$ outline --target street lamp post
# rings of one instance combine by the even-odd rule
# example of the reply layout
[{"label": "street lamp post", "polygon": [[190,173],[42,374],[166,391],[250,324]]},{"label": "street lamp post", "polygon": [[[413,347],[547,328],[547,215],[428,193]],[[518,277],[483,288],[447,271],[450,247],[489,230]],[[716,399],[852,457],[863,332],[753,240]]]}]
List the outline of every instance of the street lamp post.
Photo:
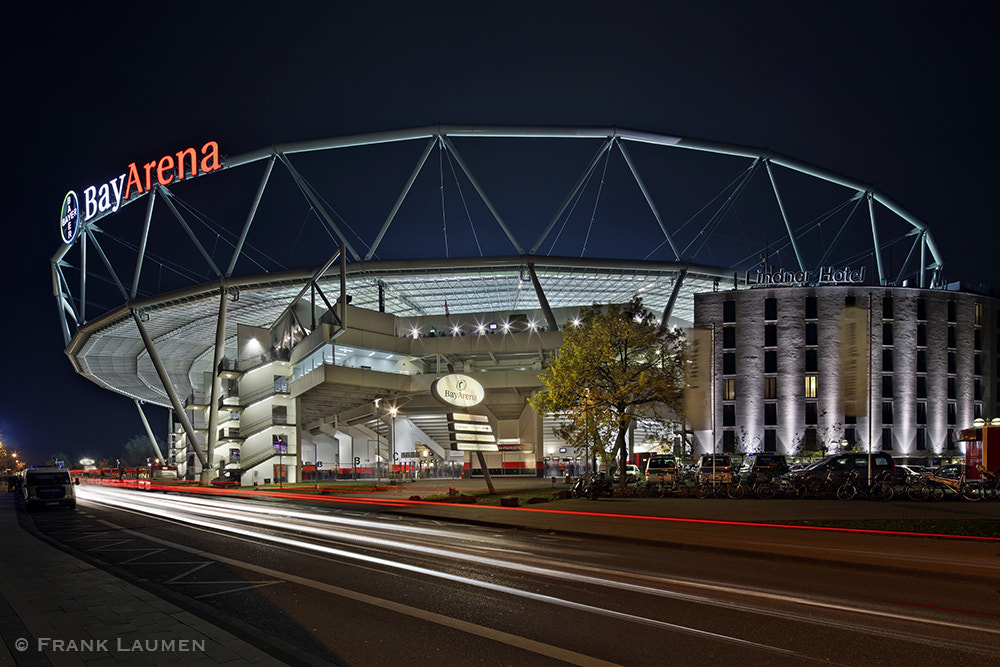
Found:
[{"label": "street lamp post", "polygon": [[396,442],[395,433],[395,422],[397,411],[397,407],[393,406],[389,410],[391,417],[390,442],[390,476],[394,481],[395,477],[391,475],[396,462],[396,453],[395,446]]}]

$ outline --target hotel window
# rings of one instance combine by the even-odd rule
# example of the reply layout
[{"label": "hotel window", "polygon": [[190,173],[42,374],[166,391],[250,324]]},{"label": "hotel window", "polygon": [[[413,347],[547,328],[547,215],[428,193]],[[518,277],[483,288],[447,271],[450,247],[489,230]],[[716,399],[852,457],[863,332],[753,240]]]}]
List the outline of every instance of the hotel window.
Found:
[{"label": "hotel window", "polygon": [[917,301],[917,320],[926,320],[926,299],[921,297]]},{"label": "hotel window", "polygon": [[772,402],[764,403],[764,426],[777,426],[777,404]]},{"label": "hotel window", "polygon": [[777,446],[776,429],[766,429],[764,432],[763,452],[777,452]]},{"label": "hotel window", "polygon": [[916,360],[916,368],[917,372],[923,373],[927,371],[926,356],[926,350],[918,350]]},{"label": "hotel window", "polygon": [[956,309],[956,302],[950,299],[947,306],[947,316],[948,322],[957,322]]},{"label": "hotel window", "polygon": [[735,348],[736,344],[735,327],[731,326],[723,327],[723,348],[730,349]]},{"label": "hotel window", "polygon": [[883,401],[882,404],[882,424],[893,424],[893,403],[890,401]]},{"label": "hotel window", "polygon": [[916,388],[917,398],[927,398],[927,381],[926,376],[918,376],[916,379]]},{"label": "hotel window", "polygon": [[956,381],[955,377],[948,377],[947,380],[947,399],[957,399]]},{"label": "hotel window", "polygon": [[926,450],[926,429],[922,428],[917,428],[916,430],[915,449],[919,451],[923,451]]},{"label": "hotel window", "polygon": [[974,357],[974,375],[982,375],[982,368],[981,355],[977,354]]},{"label": "hotel window", "polygon": [[736,423],[735,410],[735,404],[723,404],[723,427],[735,427]]},{"label": "hotel window", "polygon": [[956,356],[955,352],[947,352],[947,372],[951,374],[957,373],[956,372],[957,365],[956,360]]},{"label": "hotel window", "polygon": [[948,326],[947,343],[947,348],[956,348],[956,327],[952,326]]},{"label": "hotel window", "polygon": [[764,378],[764,399],[777,399],[777,378],[772,376]]},{"label": "hotel window", "polygon": [[927,423],[927,404],[924,402],[916,402],[916,423],[923,425]]},{"label": "hotel window", "polygon": [[764,359],[765,361],[764,373],[777,373],[777,355],[776,351],[770,350],[765,352]]},{"label": "hotel window", "polygon": [[777,347],[777,326],[774,324],[765,324],[765,336],[764,347]]},{"label": "hotel window", "polygon": [[882,434],[881,451],[888,451],[892,450],[892,428],[882,428]]},{"label": "hotel window", "polygon": [[883,298],[883,319],[893,319],[893,300],[891,295],[885,295]]},{"label": "hotel window", "polygon": [[805,324],[805,345],[818,345],[817,323],[813,322],[810,322]]},{"label": "hotel window", "polygon": [[766,298],[764,303],[765,309],[765,320],[770,321],[777,320],[777,302],[776,298]]},{"label": "hotel window", "polygon": [[893,376],[889,375],[882,375],[882,398],[893,398]]},{"label": "hotel window", "polygon": [[805,372],[814,372],[818,371],[818,351],[815,349],[805,349]]},{"label": "hotel window", "polygon": [[886,372],[893,372],[893,352],[892,348],[885,348],[882,352],[882,370]]},{"label": "hotel window", "polygon": [[736,370],[735,361],[735,353],[729,352],[723,353],[723,374],[728,375],[735,374]]},{"label": "hotel window", "polygon": [[735,379],[723,379],[723,400],[736,400],[735,383]]},{"label": "hotel window", "polygon": [[949,426],[954,426],[957,421],[957,405],[953,402],[949,402],[947,405],[947,418]]},{"label": "hotel window", "polygon": [[723,453],[735,453],[735,441],[736,443],[735,432],[732,430],[723,430]]},{"label": "hotel window", "polygon": [[920,347],[926,347],[927,344],[926,339],[926,324],[918,324],[917,329],[917,345]]},{"label": "hotel window", "polygon": [[817,398],[817,375],[805,375],[805,398]]},{"label": "hotel window", "polygon": [[818,315],[817,302],[817,298],[814,296],[807,296],[805,302],[805,319],[817,319]]},{"label": "hotel window", "polygon": [[974,381],[974,400],[978,401],[982,401],[982,381],[977,377]]},{"label": "hotel window", "polygon": [[805,425],[816,425],[818,421],[818,407],[816,402],[805,402]]},{"label": "hotel window", "polygon": [[981,330],[978,328],[974,330],[974,350],[982,350],[982,339]]},{"label": "hotel window", "polygon": [[981,419],[983,416],[983,408],[982,403],[976,402],[978,403],[974,403],[974,419]]},{"label": "hotel window", "polygon": [[882,324],[882,344],[887,346],[893,344],[893,339],[892,322],[887,322]]},{"label": "hotel window", "polygon": [[726,323],[735,323],[736,319],[736,304],[734,300],[725,300],[723,303],[723,321]]},{"label": "hotel window", "polygon": [[983,304],[977,302],[974,306],[974,324],[978,326],[982,325],[983,317]]},{"label": "hotel window", "polygon": [[843,439],[847,441],[849,445],[854,445],[857,440],[857,433],[855,428],[844,428],[844,435]]},{"label": "hotel window", "polygon": [[804,432],[802,443],[802,449],[806,451],[813,451],[817,449],[818,442],[817,431],[815,428],[806,428]]}]

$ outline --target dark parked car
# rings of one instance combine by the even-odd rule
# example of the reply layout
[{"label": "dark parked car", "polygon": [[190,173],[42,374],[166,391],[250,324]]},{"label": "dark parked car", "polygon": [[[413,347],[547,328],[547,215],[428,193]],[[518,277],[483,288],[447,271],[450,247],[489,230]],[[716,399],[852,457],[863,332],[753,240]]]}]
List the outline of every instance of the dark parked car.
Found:
[{"label": "dark parked car", "polygon": [[698,483],[708,483],[712,482],[728,484],[734,482],[733,466],[730,458],[728,454],[704,454],[702,458],[698,469],[697,478]]},{"label": "dark parked car", "polygon": [[757,482],[772,482],[790,470],[785,455],[773,453],[757,453],[751,455],[744,464],[741,474],[743,481],[751,485]]},{"label": "dark parked car", "polygon": [[[860,480],[867,480],[869,455],[865,453],[831,455],[817,461],[805,468],[787,473],[786,478],[797,484],[803,484],[807,486],[821,485],[828,477],[834,486],[838,487],[844,483],[852,472],[857,471]],[[871,454],[873,480],[887,474],[895,480],[897,473],[893,459],[886,454],[880,453]]]}]

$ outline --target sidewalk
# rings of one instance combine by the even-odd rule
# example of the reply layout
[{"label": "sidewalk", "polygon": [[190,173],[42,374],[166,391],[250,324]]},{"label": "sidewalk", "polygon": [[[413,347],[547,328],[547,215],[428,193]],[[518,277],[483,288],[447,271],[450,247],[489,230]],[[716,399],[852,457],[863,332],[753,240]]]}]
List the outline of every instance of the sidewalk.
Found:
[{"label": "sidewalk", "polygon": [[0,555],[0,664],[28,667],[75,665],[268,665],[281,664],[274,657],[192,614],[148,592],[72,556],[33,536],[18,524],[14,493],[1,493],[0,498],[0,529],[4,535]]}]

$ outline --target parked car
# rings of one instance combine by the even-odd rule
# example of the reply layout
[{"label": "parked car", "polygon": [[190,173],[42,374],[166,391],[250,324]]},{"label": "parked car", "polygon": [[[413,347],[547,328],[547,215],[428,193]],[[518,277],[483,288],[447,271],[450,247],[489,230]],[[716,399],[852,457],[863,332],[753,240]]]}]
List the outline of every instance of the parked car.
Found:
[{"label": "parked car", "polygon": [[721,483],[728,484],[734,482],[734,473],[731,459],[728,454],[703,454],[698,470],[697,477],[698,483]]},{"label": "parked car", "polygon": [[[805,468],[787,473],[783,476],[796,485],[803,484],[807,486],[815,484],[822,484],[828,477],[834,486],[838,487],[844,483],[852,472],[857,471],[860,479],[867,479],[869,455],[865,453],[831,455],[817,461]],[[896,467],[891,457],[882,453],[871,454],[873,479],[885,475],[897,478],[897,473]]]},{"label": "parked car", "polygon": [[659,481],[661,476],[671,481],[678,472],[677,461],[673,455],[653,455],[647,461],[645,474],[647,479],[655,482]]},{"label": "parked car", "polygon": [[745,462],[741,472],[741,478],[747,483],[751,485],[757,482],[772,482],[789,471],[789,465],[784,455],[773,453],[756,453],[750,455]]},{"label": "parked car", "polygon": [[76,506],[76,499],[74,485],[68,470],[56,467],[41,467],[28,469],[22,473],[23,477],[21,488],[26,505],[29,510],[42,506],[63,506],[74,510]]},{"label": "parked car", "polygon": [[946,464],[938,467],[931,472],[932,476],[956,480],[961,478],[964,470],[964,464]]},{"label": "parked car", "polygon": [[910,464],[900,464],[896,466],[898,479],[901,481],[906,481],[906,479],[923,477],[924,475],[931,474],[932,470],[924,467]]}]

